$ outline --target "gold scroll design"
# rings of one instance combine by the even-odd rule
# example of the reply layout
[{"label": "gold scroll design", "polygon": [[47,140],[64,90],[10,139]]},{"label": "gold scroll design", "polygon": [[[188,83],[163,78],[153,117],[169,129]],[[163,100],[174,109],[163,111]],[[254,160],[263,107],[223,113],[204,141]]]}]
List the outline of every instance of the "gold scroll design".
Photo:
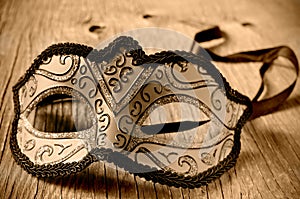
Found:
[{"label": "gold scroll design", "polygon": [[126,50],[121,52],[114,56],[112,60],[98,64],[98,71],[100,71],[102,77],[99,81],[99,84],[106,100],[112,109],[112,111],[116,114],[133,99],[131,98],[136,95],[140,88],[152,73],[154,69],[151,67],[133,66],[133,60],[129,52],[128,53]]},{"label": "gold scroll design", "polygon": [[[23,150],[27,152],[34,150],[36,150],[35,152],[34,159],[35,163],[39,164],[55,164],[63,162],[69,159],[80,151],[86,148],[85,144],[78,144],[77,146],[73,146],[73,144],[63,144],[59,143],[51,144],[46,144],[39,146],[37,146],[39,141],[38,141],[34,139],[30,139],[25,142]],[[64,156],[60,158],[52,161],[46,161],[46,163],[44,157],[46,156],[50,157],[53,155],[60,156]],[[66,152],[68,148],[72,148],[72,150],[67,153]]]}]

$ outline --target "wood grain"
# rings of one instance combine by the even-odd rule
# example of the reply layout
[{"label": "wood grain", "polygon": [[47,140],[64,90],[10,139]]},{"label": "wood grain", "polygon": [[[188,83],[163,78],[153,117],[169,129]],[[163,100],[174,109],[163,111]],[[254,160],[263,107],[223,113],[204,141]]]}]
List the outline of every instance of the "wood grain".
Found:
[{"label": "wood grain", "polygon": [[[214,1],[209,0],[165,1],[152,0],[140,1],[129,0],[125,1],[110,1],[106,0],[98,1],[87,0],[75,1],[59,0],[51,1],[35,1],[1,0],[0,6],[0,112],[0,198],[193,198],[300,198],[300,122],[300,91],[298,82],[292,95],[276,112],[249,122],[244,127],[241,139],[242,145],[242,150],[236,166],[216,180],[206,186],[196,189],[179,189],[145,181],[111,165],[100,162],[92,165],[81,173],[63,178],[51,179],[38,179],[28,174],[17,165],[13,158],[9,148],[9,137],[12,128],[11,124],[14,114],[11,88],[24,73],[36,56],[49,45],[60,42],[75,42],[94,46],[117,33],[135,28],[158,26],[173,29],[191,37],[198,31],[210,25],[219,25],[227,36],[226,40],[222,45],[213,47],[214,51],[223,55],[244,50],[251,50],[281,45],[289,45],[300,58],[300,0],[254,0],[250,1],[232,0],[224,1],[220,0]],[[248,96],[253,97],[260,82],[258,70],[259,64],[242,64],[232,67],[227,64],[216,64],[232,86]],[[45,111],[62,114],[62,108],[50,106]],[[101,27],[92,32],[88,31],[92,25]],[[281,79],[288,81],[290,76],[280,76]],[[37,125],[46,125],[39,122],[35,121]]]}]

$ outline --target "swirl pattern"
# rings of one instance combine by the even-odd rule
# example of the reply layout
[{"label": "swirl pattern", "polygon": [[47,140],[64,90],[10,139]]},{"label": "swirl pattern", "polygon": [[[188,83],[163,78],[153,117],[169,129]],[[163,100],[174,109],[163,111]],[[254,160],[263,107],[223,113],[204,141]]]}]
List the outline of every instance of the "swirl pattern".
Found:
[{"label": "swirl pattern", "polygon": [[77,85],[80,89],[86,89],[87,87],[91,87],[88,92],[89,98],[94,98],[97,94],[98,93],[97,84],[96,84],[94,79],[92,78],[90,74],[87,74],[88,67],[91,72],[91,68],[85,65],[81,65],[79,70],[81,75],[78,79],[75,76],[71,81],[71,82],[73,85]]}]

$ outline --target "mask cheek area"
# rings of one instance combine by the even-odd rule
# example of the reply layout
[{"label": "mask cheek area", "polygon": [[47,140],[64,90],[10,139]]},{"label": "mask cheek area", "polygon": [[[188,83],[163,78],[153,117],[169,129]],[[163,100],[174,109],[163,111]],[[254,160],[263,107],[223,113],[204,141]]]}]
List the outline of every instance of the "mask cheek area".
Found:
[{"label": "mask cheek area", "polygon": [[57,140],[49,139],[43,139],[35,137],[24,128],[19,128],[17,135],[17,141],[22,153],[28,157],[30,161],[36,164],[42,165],[55,164],[60,163],[77,162],[81,160],[88,154],[88,149],[87,151],[86,144],[80,139],[61,139]]}]

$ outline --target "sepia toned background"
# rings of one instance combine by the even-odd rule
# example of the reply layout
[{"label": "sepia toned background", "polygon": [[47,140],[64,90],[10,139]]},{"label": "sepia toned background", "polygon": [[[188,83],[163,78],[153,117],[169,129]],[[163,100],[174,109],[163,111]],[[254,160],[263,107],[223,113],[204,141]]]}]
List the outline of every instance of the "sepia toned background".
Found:
[{"label": "sepia toned background", "polygon": [[[294,0],[198,0],[174,1],[153,0],[139,1],[133,0],[113,1],[109,0],[97,1],[88,0],[70,1],[64,0],[42,1],[0,0],[0,198],[192,198],[296,198],[300,198],[300,95],[299,82],[288,100],[275,112],[248,122],[243,129],[241,138],[242,148],[240,156],[235,167],[226,172],[222,177],[203,187],[196,189],[186,189],[164,186],[141,179],[110,165],[101,162],[95,163],[81,173],[63,178],[51,179],[40,179],[33,177],[16,164],[9,149],[9,137],[12,127],[13,113],[12,87],[31,64],[34,58],[49,45],[60,42],[74,42],[94,46],[117,33],[135,28],[152,27],[162,27],[178,31],[192,38],[197,32],[217,24],[226,35],[225,41],[220,45],[215,46],[211,49],[223,56],[234,52],[272,47],[280,45],[289,45],[300,58],[300,0]],[[216,64],[233,88],[253,98],[260,84],[259,69],[260,64],[250,63],[231,67],[226,64]],[[288,75],[283,75],[276,78],[288,82],[292,77]]]}]

